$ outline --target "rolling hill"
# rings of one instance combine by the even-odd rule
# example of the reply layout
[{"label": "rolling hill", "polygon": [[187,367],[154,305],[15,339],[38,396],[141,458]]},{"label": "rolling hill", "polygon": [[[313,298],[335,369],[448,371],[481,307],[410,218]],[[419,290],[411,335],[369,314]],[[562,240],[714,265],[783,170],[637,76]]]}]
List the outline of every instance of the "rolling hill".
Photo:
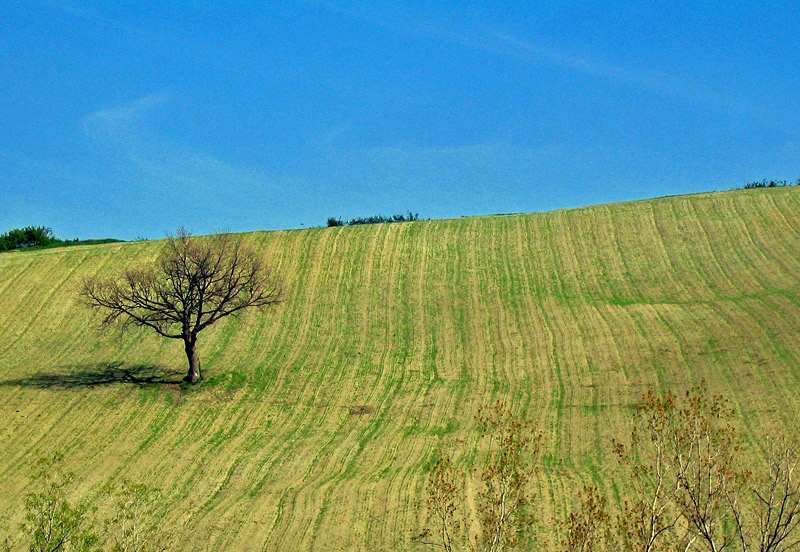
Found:
[{"label": "rolling hill", "polygon": [[543,213],[246,234],[245,239],[262,251],[289,292],[286,302],[268,313],[223,321],[200,334],[199,350],[207,381],[193,389],[180,386],[185,360],[180,343],[144,333],[100,332],[91,313],[78,305],[77,292],[82,277],[99,273],[109,275],[156,258],[160,242],[124,243],[0,254],[0,506],[13,533],[21,517],[30,466],[37,457],[60,450],[79,477],[75,496],[91,497],[107,481],[127,477],[164,489],[164,525],[177,528],[176,550],[403,550],[422,520],[419,505],[429,467],[439,451],[449,450],[462,466],[474,457],[478,437],[472,416],[479,406],[501,400],[538,421],[546,436],[537,486],[542,521],[561,516],[583,482],[595,481],[613,498],[615,462],[606,443],[627,428],[631,408],[646,388],[681,390],[705,378],[712,391],[730,398],[752,451],[759,451],[767,429],[798,426],[800,414],[800,186],[691,195]]}]

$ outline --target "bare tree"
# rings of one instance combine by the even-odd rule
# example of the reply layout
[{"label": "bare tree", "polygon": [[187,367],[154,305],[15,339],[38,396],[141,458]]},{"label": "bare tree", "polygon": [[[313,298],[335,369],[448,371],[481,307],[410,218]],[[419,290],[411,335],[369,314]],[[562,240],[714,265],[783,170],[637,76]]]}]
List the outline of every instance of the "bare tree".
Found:
[{"label": "bare tree", "polygon": [[632,494],[621,503],[621,511],[617,517],[617,531],[626,549],[647,552],[688,549],[695,539],[688,537],[681,510],[676,503],[676,495],[680,490],[677,460],[685,456],[678,440],[683,434],[678,422],[679,405],[677,397],[670,392],[661,398],[651,390],[643,395],[642,402],[636,409],[636,420],[631,432],[630,444],[626,446],[616,440],[612,440],[613,449],[621,465],[627,468]]},{"label": "bare tree", "polygon": [[535,467],[528,459],[537,454],[543,437],[530,420],[512,414],[503,403],[498,402],[492,407],[479,409],[475,419],[482,433],[481,447],[485,455],[482,467],[479,471],[479,483],[475,504],[476,528],[463,508],[468,501],[463,483],[465,475],[455,469],[449,456],[442,456],[434,465],[426,487],[427,525],[414,539],[417,543],[451,552],[457,550],[469,550],[473,552],[509,552],[515,550],[530,549],[534,541],[530,486],[535,475]]},{"label": "bare tree", "polygon": [[180,229],[176,236],[170,236],[163,248],[155,267],[140,267],[129,269],[118,279],[90,278],[84,281],[80,294],[87,305],[102,311],[104,325],[118,322],[126,326],[148,327],[162,337],[183,340],[189,366],[186,381],[193,383],[201,379],[196,343],[199,332],[224,317],[237,314],[245,309],[269,307],[282,301],[281,288],[261,259],[253,250],[244,246],[240,239],[229,234],[221,234],[204,238],[193,237],[184,229]]},{"label": "bare tree", "polygon": [[452,552],[457,548],[462,527],[457,515],[458,505],[463,498],[463,484],[459,484],[463,479],[463,474],[456,471],[449,456],[442,456],[435,462],[426,486],[427,499],[426,504],[428,512],[427,520],[428,524],[414,539],[421,544],[440,548],[447,552]]},{"label": "bare tree", "polygon": [[[621,539],[628,549],[649,552],[660,550],[691,550],[698,546],[712,552],[718,552],[745,540],[741,500],[746,485],[747,472],[739,468],[736,460],[741,452],[738,433],[732,423],[733,413],[722,396],[710,396],[704,382],[686,393],[682,401],[669,391],[663,398],[648,390],[636,411],[636,419],[628,447],[615,441],[614,448],[621,464],[628,468],[633,495],[623,503],[621,515],[617,517],[617,529]],[[725,531],[724,527],[733,527],[734,531]]]},{"label": "bare tree", "polygon": [[480,475],[483,484],[478,496],[478,510],[482,533],[481,538],[481,550],[492,552],[516,550],[528,546],[532,527],[529,507],[530,503],[529,485],[533,478],[536,469],[528,460],[528,456],[538,454],[542,436],[530,421],[513,415],[503,403],[497,402],[492,408],[479,410],[475,418],[489,442],[489,456]]},{"label": "bare tree", "polygon": [[[746,549],[744,527],[740,522],[742,518],[742,494],[746,488],[748,473],[740,467],[738,460],[741,454],[740,438],[736,429],[732,424],[733,413],[723,396],[709,396],[703,384],[686,395],[684,404],[676,413],[676,422],[673,430],[666,435],[671,446],[678,485],[675,500],[693,533],[709,552],[718,552],[737,543]],[[737,530],[730,532],[725,531],[724,527],[732,524]]]},{"label": "bare tree", "polygon": [[157,509],[163,498],[159,489],[124,478],[119,484],[107,484],[105,491],[113,502],[111,510],[112,515],[104,521],[105,549],[114,552],[160,552],[167,549],[164,542],[167,533],[161,531],[160,524],[163,520],[157,514]]},{"label": "bare tree", "polygon": [[757,477],[756,485],[753,491],[756,497],[755,519],[757,544],[756,548],[761,552],[772,552],[795,549],[800,545],[800,539],[792,536],[800,523],[800,481],[796,472],[798,461],[796,443],[791,441],[785,436],[770,439],[767,454],[768,461],[766,472]]},{"label": "bare tree", "polygon": [[[615,520],[601,513],[606,504],[599,501],[596,489],[587,490],[588,497],[580,507],[567,518],[566,550],[621,549],[641,552],[706,550],[712,552],[727,550],[781,552],[800,548],[796,531],[800,523],[800,482],[795,471],[798,464],[795,441],[785,435],[771,440],[766,451],[765,470],[756,465],[744,467],[741,438],[734,424],[734,413],[723,396],[710,395],[704,382],[679,397],[669,392],[662,397],[648,390],[636,411],[636,419],[628,445],[614,441],[614,449],[628,476],[628,496],[624,498]],[[610,530],[612,526],[620,541],[617,545]]]},{"label": "bare tree", "polygon": [[[607,511],[607,499],[593,486],[584,486],[579,508],[575,511],[569,513],[564,524],[565,534],[561,540],[562,552],[592,552],[605,549],[618,549],[611,533],[611,517]],[[630,547],[625,550],[634,550]]]}]

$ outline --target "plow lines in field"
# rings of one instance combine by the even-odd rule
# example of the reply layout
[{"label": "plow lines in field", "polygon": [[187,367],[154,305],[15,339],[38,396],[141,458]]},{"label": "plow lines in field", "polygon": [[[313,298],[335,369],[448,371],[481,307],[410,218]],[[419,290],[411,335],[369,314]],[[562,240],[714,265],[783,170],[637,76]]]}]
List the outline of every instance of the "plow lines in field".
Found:
[{"label": "plow lines in field", "polygon": [[99,333],[89,312],[77,305],[76,291],[83,276],[114,273],[157,256],[158,242],[116,244],[0,255],[0,477],[0,505],[16,528],[33,459],[60,449],[81,480],[74,493],[89,498],[107,481],[125,477],[162,487],[165,497],[164,525],[188,528],[175,541],[176,548],[203,550],[402,550],[420,523],[425,475],[438,451],[448,450],[463,467],[475,456],[477,437],[473,416],[478,407],[501,400],[538,421],[546,436],[537,486],[542,520],[561,514],[580,484],[593,480],[609,491],[615,466],[606,443],[626,428],[632,407],[646,388],[681,390],[704,379],[733,402],[751,445],[758,448],[765,427],[795,427],[800,420],[798,329],[800,325],[800,187],[677,197],[548,213],[248,234],[245,238],[262,251],[288,289],[287,302],[267,314],[220,322],[199,336],[199,355],[209,381],[188,391],[179,385],[185,363],[179,343],[140,333]]}]

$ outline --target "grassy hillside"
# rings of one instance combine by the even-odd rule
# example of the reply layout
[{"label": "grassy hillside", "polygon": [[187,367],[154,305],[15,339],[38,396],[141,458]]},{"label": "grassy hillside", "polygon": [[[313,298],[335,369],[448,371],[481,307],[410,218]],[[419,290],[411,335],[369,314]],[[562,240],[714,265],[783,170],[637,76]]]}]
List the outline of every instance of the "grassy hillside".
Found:
[{"label": "grassy hillside", "polygon": [[200,334],[199,348],[207,383],[186,392],[178,383],[185,371],[182,344],[142,333],[100,333],[90,313],[77,306],[76,291],[84,275],[117,273],[129,265],[153,261],[159,242],[125,243],[0,255],[0,509],[17,526],[32,459],[59,449],[82,479],[75,493],[89,497],[106,481],[124,476],[163,487],[168,505],[164,523],[192,529],[181,536],[179,549],[284,550],[401,550],[418,526],[426,471],[438,450],[450,449],[462,464],[474,456],[477,436],[472,416],[477,407],[501,399],[538,420],[547,435],[538,487],[543,519],[561,515],[575,490],[592,479],[613,495],[614,462],[605,444],[630,421],[630,408],[646,388],[681,390],[703,378],[731,399],[753,448],[763,442],[763,429],[800,424],[800,187],[694,195],[546,213],[249,234],[246,238],[265,253],[290,292],[287,303],[264,315],[224,321]]}]

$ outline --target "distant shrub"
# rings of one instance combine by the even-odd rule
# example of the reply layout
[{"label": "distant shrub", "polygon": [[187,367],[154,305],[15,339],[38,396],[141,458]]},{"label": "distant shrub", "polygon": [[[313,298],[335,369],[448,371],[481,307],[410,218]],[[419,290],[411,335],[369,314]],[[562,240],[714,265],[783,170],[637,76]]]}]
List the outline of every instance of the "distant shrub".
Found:
[{"label": "distant shrub", "polygon": [[119,243],[125,240],[121,240],[112,238],[106,238],[102,239],[92,239],[80,240],[76,239],[71,241],[60,241],[55,242],[47,247],[65,247],[77,245],[92,245],[112,243]]},{"label": "distant shrub", "polygon": [[[785,180],[765,180],[759,181],[755,181],[746,183],[743,187],[744,189],[767,188],[780,187],[792,185]],[[800,185],[800,179],[795,183]]]},{"label": "distant shrub", "polygon": [[351,219],[344,223],[341,218],[329,217],[327,223],[328,227],[334,227],[347,225],[378,224],[385,223],[410,222],[419,220],[419,216],[418,213],[411,213],[410,211],[405,214],[397,214],[390,216],[376,215],[368,217],[360,217]]},{"label": "distant shrub", "polygon": [[0,251],[10,251],[25,248],[34,248],[39,249],[43,248],[64,247],[76,245],[89,245],[118,242],[122,240],[109,238],[103,239],[96,239],[80,240],[76,238],[73,240],[64,240],[56,238],[53,233],[52,229],[43,226],[39,227],[30,226],[26,227],[14,229],[0,235]]},{"label": "distant shrub", "polygon": [[0,236],[0,250],[9,250],[23,247],[40,246],[49,245],[57,241],[51,229],[46,227],[40,227],[28,226],[28,227],[13,229],[1,235]]}]

